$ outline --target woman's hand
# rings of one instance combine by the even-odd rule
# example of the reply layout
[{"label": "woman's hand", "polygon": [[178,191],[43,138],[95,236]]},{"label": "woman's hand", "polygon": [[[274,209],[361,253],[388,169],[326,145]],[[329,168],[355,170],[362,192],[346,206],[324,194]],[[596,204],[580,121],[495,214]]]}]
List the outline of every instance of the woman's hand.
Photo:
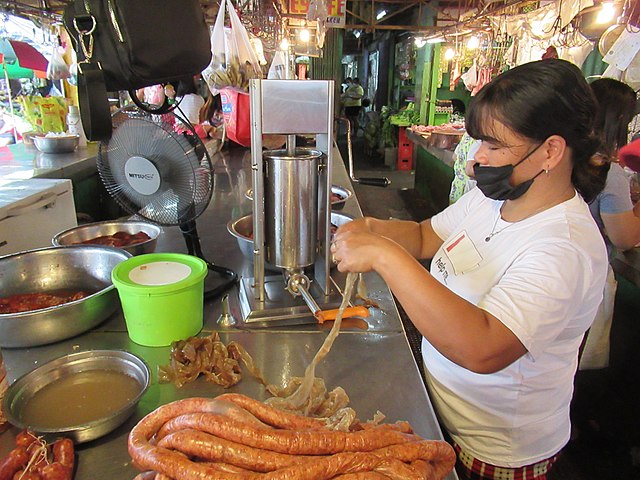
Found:
[{"label": "woman's hand", "polygon": [[388,255],[393,254],[394,249],[399,249],[398,245],[390,239],[371,233],[366,229],[355,226],[348,230],[341,227],[334,236],[330,249],[333,256],[334,263],[336,263],[338,270],[342,272],[367,272],[376,269],[376,262],[381,259],[381,255]]}]

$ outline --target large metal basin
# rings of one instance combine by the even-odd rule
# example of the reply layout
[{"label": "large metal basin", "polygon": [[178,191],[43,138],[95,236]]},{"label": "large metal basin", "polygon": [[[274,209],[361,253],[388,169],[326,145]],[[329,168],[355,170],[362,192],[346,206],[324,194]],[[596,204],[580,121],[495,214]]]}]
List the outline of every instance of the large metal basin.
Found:
[{"label": "large metal basin", "polygon": [[18,294],[41,293],[65,290],[80,290],[90,294],[79,300],[48,308],[17,313],[0,314],[0,347],[15,348],[38,346],[64,340],[85,332],[95,327],[115,312],[120,306],[117,293],[111,281],[111,271],[119,263],[129,258],[131,254],[121,249],[106,246],[79,245],[52,247],[27,251],[0,257],[0,297],[7,297]]}]

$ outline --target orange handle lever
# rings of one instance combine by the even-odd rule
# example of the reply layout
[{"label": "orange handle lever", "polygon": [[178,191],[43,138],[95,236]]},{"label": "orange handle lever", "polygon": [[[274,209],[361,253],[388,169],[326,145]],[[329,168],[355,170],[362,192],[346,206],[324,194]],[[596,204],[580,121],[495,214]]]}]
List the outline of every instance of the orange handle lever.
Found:
[{"label": "orange handle lever", "polygon": [[[361,317],[365,318],[369,316],[369,311],[367,307],[359,305],[358,306],[346,308],[343,314],[343,318],[356,317]],[[331,309],[329,310],[323,310],[316,312],[315,316],[319,323],[329,320],[335,320],[337,316],[339,309]]]}]

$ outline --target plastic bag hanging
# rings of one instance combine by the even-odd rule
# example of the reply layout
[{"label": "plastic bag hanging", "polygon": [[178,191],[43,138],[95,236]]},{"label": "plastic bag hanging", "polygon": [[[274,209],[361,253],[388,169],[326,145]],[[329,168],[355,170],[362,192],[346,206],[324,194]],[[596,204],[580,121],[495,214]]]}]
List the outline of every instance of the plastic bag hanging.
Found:
[{"label": "plastic bag hanging", "polygon": [[66,79],[71,76],[70,70],[66,64],[62,55],[63,49],[57,45],[53,47],[52,56],[48,64],[46,75],[47,79],[52,80],[57,80]]},{"label": "plastic bag hanging", "polygon": [[[249,86],[249,80],[256,78],[262,78],[262,72],[258,58],[251,44],[248,33],[242,24],[230,0],[221,2],[211,36],[212,60],[208,67],[202,72],[203,77],[213,94],[224,88],[230,88],[242,92],[248,92]],[[232,28],[224,27],[226,4]]]},{"label": "plastic bag hanging", "polygon": [[316,34],[316,44],[318,48],[323,48],[327,28],[326,24],[328,16],[328,9],[326,0],[310,0],[307,13],[307,21],[317,21]]}]

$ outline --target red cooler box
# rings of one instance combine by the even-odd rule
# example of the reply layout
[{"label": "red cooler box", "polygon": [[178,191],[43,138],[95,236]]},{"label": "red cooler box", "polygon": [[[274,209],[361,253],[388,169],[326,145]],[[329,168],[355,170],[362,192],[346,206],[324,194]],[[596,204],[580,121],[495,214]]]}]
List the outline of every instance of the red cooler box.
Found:
[{"label": "red cooler box", "polygon": [[397,170],[413,170],[413,143],[407,138],[406,131],[406,127],[399,127],[398,129],[399,133],[398,142]]}]

